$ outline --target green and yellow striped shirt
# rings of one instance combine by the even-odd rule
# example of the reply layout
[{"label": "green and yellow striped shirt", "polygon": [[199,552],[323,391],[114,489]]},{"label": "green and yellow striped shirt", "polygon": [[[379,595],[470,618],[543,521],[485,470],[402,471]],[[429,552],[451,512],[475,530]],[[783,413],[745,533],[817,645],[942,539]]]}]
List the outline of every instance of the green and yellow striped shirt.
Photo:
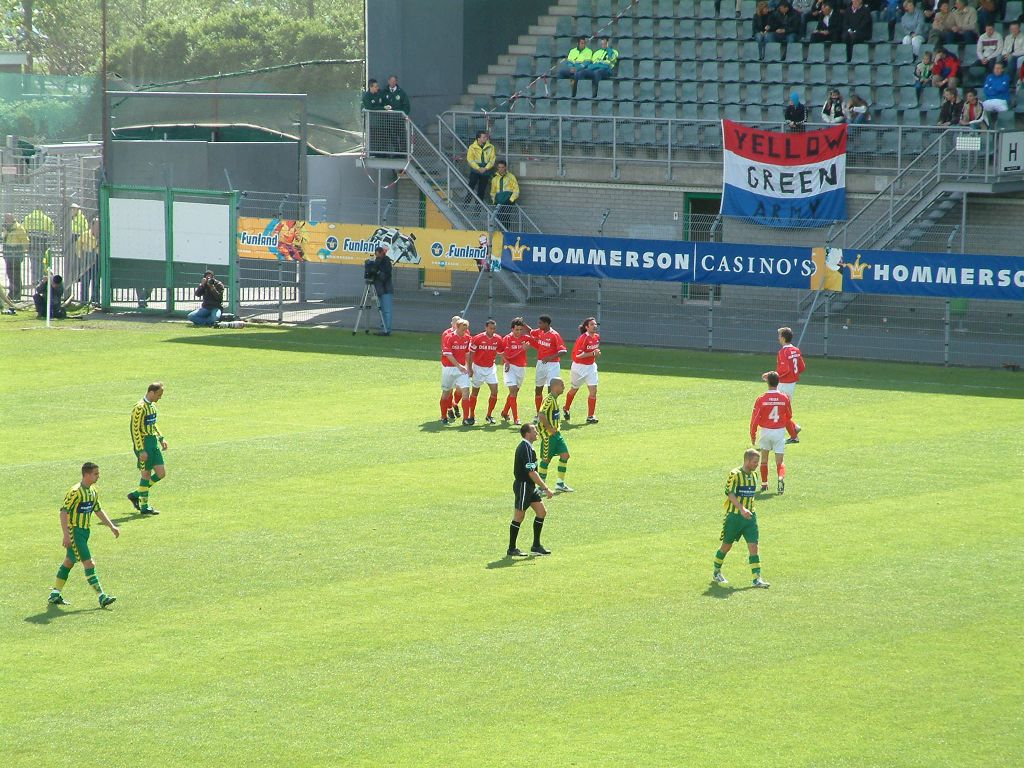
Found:
[{"label": "green and yellow striped shirt", "polygon": [[[544,414],[555,433],[560,432],[560,411],[556,397],[549,393],[545,398],[541,407],[540,413]],[[545,429],[542,426],[542,431]]]},{"label": "green and yellow striped shirt", "polygon": [[724,507],[725,511],[740,514],[729,499],[729,494],[735,495],[741,502],[746,509],[753,513],[755,496],[757,488],[757,478],[755,472],[744,472],[742,467],[737,467],[730,472],[726,483]]},{"label": "green and yellow striped shirt", "polygon": [[83,487],[80,482],[70,488],[66,495],[60,509],[68,514],[69,527],[75,527],[85,529],[89,529],[93,511],[101,509],[95,487]]},{"label": "green and yellow striped shirt", "polygon": [[134,406],[131,416],[131,433],[134,451],[143,451],[145,437],[150,436],[162,437],[157,425],[157,412],[154,404],[143,398]]}]

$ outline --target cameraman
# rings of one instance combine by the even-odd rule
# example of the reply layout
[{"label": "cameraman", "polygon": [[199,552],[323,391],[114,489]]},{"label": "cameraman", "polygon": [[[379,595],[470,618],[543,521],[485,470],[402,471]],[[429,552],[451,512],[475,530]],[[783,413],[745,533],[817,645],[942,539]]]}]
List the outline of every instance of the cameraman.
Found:
[{"label": "cameraman", "polygon": [[221,319],[225,288],[224,284],[217,280],[212,271],[208,270],[204,274],[203,280],[195,290],[195,297],[202,297],[202,307],[188,314],[188,320],[197,326],[214,326]]},{"label": "cameraman", "polygon": [[375,335],[384,336],[390,336],[392,324],[392,306],[394,290],[392,275],[392,263],[387,254],[387,250],[382,247],[377,247],[375,251],[375,257],[372,263],[372,269],[368,269],[368,275],[372,274],[371,280],[379,299],[382,318],[382,329]]}]

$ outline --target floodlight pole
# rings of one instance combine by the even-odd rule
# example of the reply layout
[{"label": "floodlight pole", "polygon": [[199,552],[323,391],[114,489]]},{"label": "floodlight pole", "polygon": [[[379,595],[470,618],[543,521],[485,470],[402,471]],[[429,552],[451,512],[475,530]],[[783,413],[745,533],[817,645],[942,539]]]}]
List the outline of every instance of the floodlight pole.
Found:
[{"label": "floodlight pole", "polygon": [[111,135],[110,112],[110,100],[108,90],[107,32],[107,0],[100,0],[101,10],[101,81],[102,95],[101,102],[102,164],[104,181],[109,184],[111,180]]}]

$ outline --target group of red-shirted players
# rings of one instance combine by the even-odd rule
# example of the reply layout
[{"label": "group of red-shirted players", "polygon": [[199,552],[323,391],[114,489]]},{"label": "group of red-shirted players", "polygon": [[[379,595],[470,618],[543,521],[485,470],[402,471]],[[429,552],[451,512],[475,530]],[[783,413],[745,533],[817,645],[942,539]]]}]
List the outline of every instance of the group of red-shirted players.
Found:
[{"label": "group of red-shirted players", "polygon": [[[761,456],[760,460],[761,492],[768,491],[768,453],[774,452],[777,471],[777,494],[784,494],[786,470],[784,460],[785,445],[798,443],[801,427],[793,420],[792,401],[796,385],[806,366],[799,348],[792,343],[793,333],[789,326],[778,329],[779,348],[776,370],[763,373],[761,379],[767,383],[769,390],[755,400],[750,423],[751,444],[759,448]],[[758,428],[760,428],[760,440],[758,441]]]},{"label": "group of red-shirted players", "polygon": [[[464,427],[476,424],[476,409],[479,392],[485,383],[489,388],[488,407],[484,419],[487,424],[495,424],[494,412],[498,398],[497,358],[501,355],[505,382],[509,392],[501,411],[502,420],[519,426],[518,394],[525,380],[528,347],[537,352],[535,384],[535,413],[541,408],[545,389],[553,379],[561,378],[560,356],[567,351],[563,338],[551,325],[551,317],[540,315],[537,329],[531,328],[520,316],[512,319],[509,333],[504,336],[498,335],[494,319],[487,320],[484,331],[475,335],[471,334],[468,320],[456,315],[451,319],[451,326],[441,334],[441,364],[442,368],[440,410],[442,424],[454,424],[461,415]],[[597,391],[597,358],[600,354],[596,320],[588,317],[580,327],[580,335],[573,349],[571,379],[564,410],[564,420],[569,421],[569,408],[579,387],[585,384],[589,388],[587,423],[598,423],[595,415]]]}]

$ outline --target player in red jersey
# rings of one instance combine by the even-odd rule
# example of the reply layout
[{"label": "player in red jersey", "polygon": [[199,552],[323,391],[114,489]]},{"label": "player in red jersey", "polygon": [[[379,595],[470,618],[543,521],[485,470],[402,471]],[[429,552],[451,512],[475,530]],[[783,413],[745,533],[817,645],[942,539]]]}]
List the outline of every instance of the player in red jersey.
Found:
[{"label": "player in red jersey", "polygon": [[[447,416],[448,419],[453,420],[461,415],[459,409],[459,404],[462,398],[462,390],[456,389],[454,393],[454,397],[452,406]],[[447,336],[455,334],[458,321],[462,319],[458,314],[451,318],[451,324],[449,328],[444,330],[441,335],[442,345]]]},{"label": "player in red jersey", "polygon": [[562,416],[567,424],[570,420],[570,407],[578,389],[585,383],[589,389],[587,423],[597,423],[598,419],[594,416],[596,405],[598,381],[597,358],[602,354],[599,348],[600,338],[597,332],[599,325],[594,317],[588,317],[579,326],[580,335],[574,345],[570,377],[570,388],[566,398]]},{"label": "player in red jersey", "polygon": [[[788,396],[778,391],[779,377],[777,371],[763,373],[762,378],[768,385],[768,391],[755,400],[750,423],[750,435],[752,445],[758,445],[760,452],[761,491],[767,491],[768,469],[768,455],[770,451],[775,453],[778,480],[777,491],[779,495],[784,493],[786,469],[784,464],[785,436],[785,425],[792,420],[792,411]],[[759,443],[756,439],[759,426],[761,431]]]},{"label": "player in red jersey", "polygon": [[504,382],[508,388],[508,396],[501,413],[502,419],[507,422],[511,411],[513,423],[519,425],[517,397],[519,390],[525,379],[525,370],[527,363],[527,348],[535,345],[534,338],[529,334],[531,330],[522,317],[516,317],[511,322],[511,332],[503,337]]},{"label": "player in red jersey", "polygon": [[471,340],[468,330],[469,322],[461,318],[457,321],[455,333],[443,334],[441,350],[442,378],[441,385],[442,393],[440,403],[442,423],[446,425],[452,422],[452,418],[449,413],[452,407],[453,389],[461,390],[464,398],[468,399],[469,380],[467,362]]},{"label": "player in red jersey", "polygon": [[561,335],[551,327],[551,317],[547,315],[540,315],[539,320],[539,328],[531,331],[531,335],[535,342],[534,346],[537,351],[537,359],[535,385],[535,402],[537,411],[540,410],[544,397],[544,390],[551,380],[561,376],[560,365],[560,355],[567,351]]},{"label": "player in red jersey", "polygon": [[[787,395],[792,403],[796,384],[799,380],[801,373],[805,370],[806,366],[799,348],[792,344],[793,332],[789,327],[778,328],[778,339],[780,347],[777,357],[777,365],[776,369],[779,375],[779,383],[778,390]],[[799,442],[798,434],[801,430],[800,426],[791,420],[786,425],[786,429],[789,436],[786,442],[790,444]]]},{"label": "player in red jersey", "polygon": [[472,337],[468,362],[472,386],[467,412],[470,427],[475,424],[475,411],[479,391],[482,384],[487,383],[490,390],[486,420],[487,424],[494,424],[493,411],[497,401],[498,383],[495,368],[495,360],[498,354],[504,351],[503,338],[495,333],[497,323],[492,319],[487,319],[484,332]]}]

